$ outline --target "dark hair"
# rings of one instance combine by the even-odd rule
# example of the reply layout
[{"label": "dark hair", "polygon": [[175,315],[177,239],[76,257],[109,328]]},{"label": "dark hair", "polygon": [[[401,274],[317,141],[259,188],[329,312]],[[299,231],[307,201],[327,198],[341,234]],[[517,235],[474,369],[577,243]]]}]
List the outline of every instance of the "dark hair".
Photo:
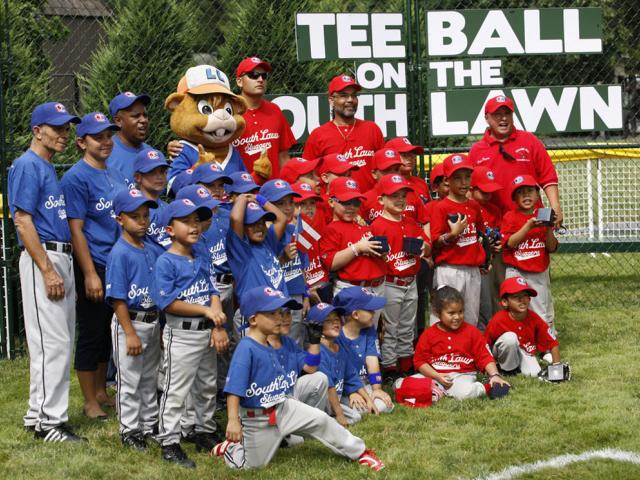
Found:
[{"label": "dark hair", "polygon": [[464,305],[464,298],[458,290],[452,287],[446,286],[440,286],[433,289],[431,293],[432,310],[435,314],[439,314],[448,304],[456,303],[460,303]]}]

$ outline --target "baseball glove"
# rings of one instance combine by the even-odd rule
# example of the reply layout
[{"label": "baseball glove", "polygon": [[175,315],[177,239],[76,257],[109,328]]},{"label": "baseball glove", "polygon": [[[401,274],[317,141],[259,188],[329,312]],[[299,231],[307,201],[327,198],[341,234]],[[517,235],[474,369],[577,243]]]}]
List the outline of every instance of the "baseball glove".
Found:
[{"label": "baseball glove", "polygon": [[541,371],[538,375],[538,378],[543,381],[550,383],[558,383],[566,381],[570,381],[572,377],[570,365],[564,362],[562,363],[549,365],[543,369]]}]

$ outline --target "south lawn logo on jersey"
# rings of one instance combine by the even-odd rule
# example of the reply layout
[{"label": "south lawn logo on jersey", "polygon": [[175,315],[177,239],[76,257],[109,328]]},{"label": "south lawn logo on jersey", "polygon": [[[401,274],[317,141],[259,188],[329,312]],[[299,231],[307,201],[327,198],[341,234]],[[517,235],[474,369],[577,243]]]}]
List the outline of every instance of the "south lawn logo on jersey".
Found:
[{"label": "south lawn logo on jersey", "polygon": [[300,255],[296,255],[293,259],[289,261],[282,265],[282,270],[283,268],[285,278],[285,282],[289,282],[294,279],[302,275],[303,275],[302,262]]},{"label": "south lawn logo on jersey", "polygon": [[473,359],[462,355],[451,353],[453,354],[444,354],[437,358],[431,363],[432,367],[436,370],[442,370],[446,369],[451,370],[460,370],[462,367],[462,365],[471,365],[474,361]]},{"label": "south lawn logo on jersey", "polygon": [[406,253],[404,251],[400,251],[393,254],[388,254],[386,258],[387,258],[387,263],[391,263],[393,267],[396,271],[402,271],[408,269],[416,264],[416,257],[414,256],[407,257]]},{"label": "south lawn logo on jersey", "polygon": [[245,398],[260,397],[259,402],[262,407],[267,408],[283,401],[286,397],[286,393],[290,387],[295,383],[295,379],[291,375],[296,376],[295,372],[289,372],[289,375],[280,375],[277,377],[267,385],[261,386],[254,382],[253,382],[246,391]]},{"label": "south lawn logo on jersey", "polygon": [[269,278],[270,283],[275,287],[280,287],[283,280],[284,274],[281,266],[277,257],[271,255],[271,268],[265,268],[265,266],[261,264],[260,267],[265,276]]},{"label": "south lawn logo on jersey", "polygon": [[132,284],[128,293],[128,297],[131,301],[139,297],[142,297],[138,303],[142,308],[147,309],[153,306],[154,304],[149,292],[149,287],[139,288],[136,284]]},{"label": "south lawn logo on jersey", "polygon": [[367,162],[366,160],[374,155],[374,150],[367,150],[362,146],[356,146],[351,148],[344,153],[344,158],[350,162],[352,166],[362,167],[366,166]]},{"label": "south lawn logo on jersey", "polygon": [[[209,290],[209,285],[207,281],[202,279],[180,292],[177,299],[184,301],[188,303],[193,304],[207,305],[210,301]],[[204,293],[206,295],[199,295]]]},{"label": "south lawn logo on jersey", "polygon": [[211,261],[213,265],[219,266],[227,262],[227,258],[225,246],[224,239],[220,239],[217,243],[209,248],[210,255],[211,257]]},{"label": "south lawn logo on jersey", "polygon": [[44,205],[46,209],[50,209],[62,207],[66,207],[64,196],[63,194],[60,194],[58,198],[54,197],[53,195],[49,196],[47,200]]}]

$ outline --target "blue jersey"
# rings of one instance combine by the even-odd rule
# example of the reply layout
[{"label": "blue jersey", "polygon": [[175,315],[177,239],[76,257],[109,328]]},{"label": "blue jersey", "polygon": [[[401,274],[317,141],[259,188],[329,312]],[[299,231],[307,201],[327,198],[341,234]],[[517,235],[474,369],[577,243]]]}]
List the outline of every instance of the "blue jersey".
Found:
[{"label": "blue jersey", "polygon": [[268,286],[281,291],[286,295],[288,294],[282,268],[276,254],[278,250],[278,241],[273,229],[268,229],[264,242],[260,243],[251,242],[245,235],[242,239],[230,228],[227,235],[227,251],[228,261],[234,276],[237,297],[242,301],[242,297],[245,291],[258,286]]},{"label": "blue jersey", "polygon": [[329,388],[335,388],[338,398],[341,398],[343,394],[349,395],[363,387],[358,370],[350,360],[348,354],[345,349],[340,348],[338,352],[332,351],[321,343],[321,361],[319,370],[327,376],[329,384]]},{"label": "blue jersey", "polygon": [[280,338],[282,344],[279,349],[274,349],[282,366],[284,367],[286,373],[286,377],[289,382],[289,388],[286,393],[291,393],[299,374],[302,370],[305,364],[306,352],[300,348],[292,338],[283,335]]},{"label": "blue jersey", "polygon": [[[42,243],[49,241],[70,242],[71,238],[67,217],[65,199],[53,165],[31,150],[27,150],[12,163],[8,176],[8,188],[9,206],[12,217],[15,218],[17,208],[31,215],[34,226]],[[18,236],[18,242],[22,246],[22,241]]]},{"label": "blue jersey", "polygon": [[225,274],[232,272],[227,259],[226,240],[230,225],[230,213],[228,209],[220,210],[213,216],[210,228],[201,235],[208,250],[213,267],[216,274]]},{"label": "blue jersey", "polygon": [[80,219],[84,221],[83,232],[86,238],[89,251],[94,262],[103,268],[106,264],[108,254],[120,235],[120,229],[115,219],[115,214],[113,210],[113,199],[117,192],[127,187],[124,178],[116,175],[112,171],[94,168],[82,159],[69,169],[63,177],[61,183],[67,205],[67,214],[70,219]]},{"label": "blue jersey", "polygon": [[154,209],[149,209],[149,214],[150,222],[145,239],[145,243],[159,256],[167,250],[168,250],[171,245],[171,239],[166,232],[164,221],[163,214],[168,205],[167,203],[160,199],[157,199],[158,207]]},{"label": "blue jersey", "polygon": [[125,301],[130,310],[144,311],[157,309],[151,296],[152,286],[154,279],[154,268],[157,256],[149,247],[139,248],[132,245],[121,237],[115,244],[108,257],[106,269],[106,290],[105,297],[107,301],[120,300]]},{"label": "blue jersey", "polygon": [[[308,256],[305,252],[299,251],[294,259],[290,260],[284,264],[282,266],[289,295],[306,295],[307,291],[304,274],[304,270],[309,266],[309,260]],[[291,242],[295,231],[295,225],[287,224],[285,232],[280,242],[280,252]]]},{"label": "blue jersey", "polygon": [[192,258],[180,255],[167,251],[157,258],[155,269],[155,281],[151,296],[162,311],[175,300],[179,300],[189,303],[210,306],[210,296],[220,294],[215,286],[215,279],[211,277],[208,262],[201,256],[197,255]]},{"label": "blue jersey", "polygon": [[241,339],[234,352],[229,368],[224,393],[240,396],[240,405],[245,408],[268,408],[284,401],[293,381],[288,375],[277,356],[276,351],[271,347],[260,344],[250,337],[246,336]]},{"label": "blue jersey", "polygon": [[[180,173],[193,167],[199,160],[198,146],[184,140],[179,140],[183,147],[180,154],[174,158],[168,173],[168,179],[170,180]],[[229,151],[225,159],[219,165],[224,171],[225,175],[240,171],[247,171],[238,151],[235,147],[229,146]]]},{"label": "blue jersey", "polygon": [[134,169],[134,161],[137,154],[144,149],[151,148],[148,144],[143,143],[137,148],[130,147],[123,144],[118,135],[114,135],[113,138],[114,144],[112,152],[108,159],[106,161],[107,166],[110,170],[118,172],[124,179],[130,189],[135,188]]},{"label": "blue jersey", "polygon": [[361,330],[360,335],[355,339],[351,340],[345,336],[343,330],[341,330],[336,342],[340,347],[340,349],[345,351],[350,361],[356,369],[361,377],[367,376],[366,364],[365,363],[366,358],[371,356],[380,357],[380,353],[378,344],[377,331],[372,327]]}]

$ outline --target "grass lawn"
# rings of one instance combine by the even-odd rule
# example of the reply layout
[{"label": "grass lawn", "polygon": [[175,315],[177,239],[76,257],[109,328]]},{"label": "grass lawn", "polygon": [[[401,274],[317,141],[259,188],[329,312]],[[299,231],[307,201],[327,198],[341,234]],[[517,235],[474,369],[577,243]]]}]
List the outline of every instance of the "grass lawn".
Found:
[{"label": "grass lawn", "polygon": [[[391,415],[367,419],[351,429],[376,451],[388,467],[378,474],[332,454],[315,440],[298,447],[279,451],[270,466],[257,472],[241,473],[228,470],[220,459],[212,459],[187,447],[188,454],[197,462],[197,470],[189,471],[162,462],[157,446],[145,454],[125,451],[120,445],[115,418],[103,424],[90,423],[80,415],[81,405],[79,389],[74,377],[71,395],[71,423],[90,440],[89,446],[47,445],[35,441],[20,428],[28,391],[28,365],[26,359],[0,362],[0,479],[38,478],[155,479],[268,478],[343,479],[376,477],[383,478],[471,479],[498,472],[510,466],[544,460],[567,453],[577,454],[594,449],[613,448],[640,453],[640,395],[638,343],[640,324],[636,277],[607,278],[600,293],[603,302],[596,308],[575,293],[583,289],[592,290],[593,276],[554,278],[554,292],[557,302],[557,322],[563,356],[572,364],[574,379],[568,384],[550,385],[520,378],[512,380],[512,395],[495,403],[486,399],[462,402],[446,399],[431,408],[414,410],[398,406]],[[606,460],[594,460],[557,469],[549,469],[516,477],[524,479],[623,479],[640,478],[640,466]]]}]

